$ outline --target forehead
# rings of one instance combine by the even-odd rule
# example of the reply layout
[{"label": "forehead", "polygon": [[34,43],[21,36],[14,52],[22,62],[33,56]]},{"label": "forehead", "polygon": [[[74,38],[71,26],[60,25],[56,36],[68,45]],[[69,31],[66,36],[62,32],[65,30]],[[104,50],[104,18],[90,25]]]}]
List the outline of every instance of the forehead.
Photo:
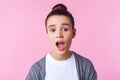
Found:
[{"label": "forehead", "polygon": [[51,25],[61,25],[66,24],[71,25],[70,19],[66,16],[62,15],[54,15],[50,17],[49,17],[47,21],[47,27]]}]

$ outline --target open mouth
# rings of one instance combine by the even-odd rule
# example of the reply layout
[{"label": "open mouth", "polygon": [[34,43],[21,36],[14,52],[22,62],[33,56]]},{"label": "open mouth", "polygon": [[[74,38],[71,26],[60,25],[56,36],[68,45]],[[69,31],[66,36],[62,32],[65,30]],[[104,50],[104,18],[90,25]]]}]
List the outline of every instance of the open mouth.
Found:
[{"label": "open mouth", "polygon": [[56,41],[56,45],[58,49],[59,50],[63,50],[64,48],[64,44],[66,44],[62,41],[58,41],[57,43]]}]

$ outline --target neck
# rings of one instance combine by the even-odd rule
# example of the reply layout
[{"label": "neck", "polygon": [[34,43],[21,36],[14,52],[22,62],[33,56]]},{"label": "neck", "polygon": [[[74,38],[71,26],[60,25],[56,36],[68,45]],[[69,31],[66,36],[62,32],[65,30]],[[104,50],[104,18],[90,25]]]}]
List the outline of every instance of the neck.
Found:
[{"label": "neck", "polygon": [[57,60],[61,60],[59,61],[64,60],[65,60],[69,58],[70,56],[71,58],[72,52],[70,51],[66,51],[68,52],[63,53],[51,52],[50,55]]}]

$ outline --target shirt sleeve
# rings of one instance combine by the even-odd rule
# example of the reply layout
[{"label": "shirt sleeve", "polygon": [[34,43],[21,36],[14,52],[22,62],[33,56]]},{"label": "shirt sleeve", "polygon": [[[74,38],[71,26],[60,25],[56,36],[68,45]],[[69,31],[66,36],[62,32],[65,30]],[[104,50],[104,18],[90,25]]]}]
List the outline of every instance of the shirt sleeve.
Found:
[{"label": "shirt sleeve", "polygon": [[36,71],[34,67],[32,66],[25,80],[40,80]]},{"label": "shirt sleeve", "polygon": [[92,62],[88,62],[90,63],[87,63],[85,68],[85,72],[84,77],[85,75],[85,80],[97,80],[97,74],[93,65]]},{"label": "shirt sleeve", "polygon": [[32,65],[31,69],[30,69],[28,74],[25,80],[44,80],[45,76],[45,57],[42,58],[42,59],[38,61],[34,64]]}]

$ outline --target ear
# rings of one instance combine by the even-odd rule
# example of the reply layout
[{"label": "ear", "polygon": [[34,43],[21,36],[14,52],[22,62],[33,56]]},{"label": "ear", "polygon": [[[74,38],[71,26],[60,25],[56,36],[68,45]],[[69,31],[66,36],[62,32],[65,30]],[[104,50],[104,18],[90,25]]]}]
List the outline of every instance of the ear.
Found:
[{"label": "ear", "polygon": [[73,37],[72,37],[73,39],[76,35],[76,29],[74,27],[73,32]]}]

